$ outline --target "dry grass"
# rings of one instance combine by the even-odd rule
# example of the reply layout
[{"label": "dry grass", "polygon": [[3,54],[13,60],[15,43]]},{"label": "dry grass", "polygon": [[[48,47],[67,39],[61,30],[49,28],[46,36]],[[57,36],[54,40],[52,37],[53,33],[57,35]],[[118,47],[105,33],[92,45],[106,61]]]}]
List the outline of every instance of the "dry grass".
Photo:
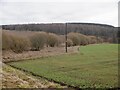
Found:
[{"label": "dry grass", "polygon": [[[24,51],[23,53],[19,53],[17,54],[11,51],[3,51],[2,55],[3,59],[3,62],[13,61],[25,59],[30,59],[43,57],[52,56],[63,54],[65,54],[65,47],[47,47],[45,48],[40,51]],[[68,54],[73,53],[77,53],[78,51],[78,47],[80,46],[76,46],[72,47],[68,47]]]},{"label": "dry grass", "polygon": [[62,88],[67,86],[62,86],[58,84],[51,82],[48,81],[44,79],[40,78],[38,80],[38,78],[25,73],[21,71],[15,69],[5,64],[3,64],[2,80],[2,88],[52,88],[50,87],[57,88],[55,87]]}]

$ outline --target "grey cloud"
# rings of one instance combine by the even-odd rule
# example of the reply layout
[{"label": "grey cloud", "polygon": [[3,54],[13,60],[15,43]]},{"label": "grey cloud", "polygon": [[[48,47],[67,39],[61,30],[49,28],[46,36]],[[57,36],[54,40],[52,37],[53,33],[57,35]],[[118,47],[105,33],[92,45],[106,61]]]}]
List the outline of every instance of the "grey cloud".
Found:
[{"label": "grey cloud", "polygon": [[[117,3],[107,2],[103,3],[92,2],[94,3],[76,2],[59,2],[61,3],[56,2],[48,3],[49,2],[44,3],[40,2],[39,3],[31,2],[26,2],[28,3],[22,2],[11,2],[5,3],[5,1],[2,5],[2,7],[0,17],[0,19],[4,22],[0,22],[0,24],[5,24],[20,23],[24,23],[45,22],[64,22],[69,21],[86,22],[91,22],[104,23],[113,25],[117,26]],[[109,15],[108,17],[106,16]],[[112,20],[111,18],[112,16]]]}]

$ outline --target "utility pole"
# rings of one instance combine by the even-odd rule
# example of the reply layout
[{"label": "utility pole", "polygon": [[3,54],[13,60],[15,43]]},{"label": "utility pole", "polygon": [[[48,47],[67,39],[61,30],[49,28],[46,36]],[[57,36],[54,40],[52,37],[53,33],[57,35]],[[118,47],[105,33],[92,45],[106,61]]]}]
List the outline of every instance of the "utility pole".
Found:
[{"label": "utility pole", "polygon": [[67,52],[67,23],[65,23],[65,44],[66,54]]}]

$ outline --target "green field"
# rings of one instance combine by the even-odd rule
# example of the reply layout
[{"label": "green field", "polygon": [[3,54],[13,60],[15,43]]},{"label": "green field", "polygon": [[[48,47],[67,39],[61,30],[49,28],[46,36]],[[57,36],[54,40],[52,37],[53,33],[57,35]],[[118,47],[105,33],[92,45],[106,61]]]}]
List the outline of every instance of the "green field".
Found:
[{"label": "green field", "polygon": [[50,80],[54,80],[55,81],[64,83],[71,86],[82,88],[91,88],[95,87],[98,88],[103,87],[101,88],[110,87],[117,87],[118,85],[118,45],[116,44],[102,44],[100,45],[95,45],[81,46],[80,49],[79,53],[75,54],[69,54],[51,57],[48,57],[30,60],[17,62],[13,62],[9,63],[9,64],[22,69],[32,72],[37,75],[39,75],[46,78]]}]

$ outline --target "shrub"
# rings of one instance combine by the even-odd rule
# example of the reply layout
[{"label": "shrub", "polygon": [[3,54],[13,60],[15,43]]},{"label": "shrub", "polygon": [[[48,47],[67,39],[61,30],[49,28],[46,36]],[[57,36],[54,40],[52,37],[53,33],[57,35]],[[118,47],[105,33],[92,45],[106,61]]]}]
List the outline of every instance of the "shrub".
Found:
[{"label": "shrub", "polygon": [[94,36],[88,36],[90,39],[90,44],[94,44],[97,43],[97,38]]},{"label": "shrub", "polygon": [[61,43],[64,43],[65,41],[65,35],[59,35],[60,40],[61,38]]},{"label": "shrub", "polygon": [[9,50],[10,48],[11,41],[10,36],[5,33],[2,33],[2,50]]},{"label": "shrub", "polygon": [[37,51],[42,49],[44,46],[46,42],[46,34],[44,33],[38,33],[30,37],[31,46],[32,50],[37,50]]},{"label": "shrub", "polygon": [[56,34],[50,33],[48,35],[47,41],[47,45],[51,47],[53,47],[57,45],[58,47],[58,45],[60,42],[59,43],[60,39]]},{"label": "shrub", "polygon": [[61,45],[63,42],[63,38],[60,37],[62,36],[57,35],[57,41],[56,46],[61,46]]},{"label": "shrub", "polygon": [[80,41],[80,45],[88,45],[89,43],[88,37],[82,34],[79,34]]},{"label": "shrub", "polygon": [[87,37],[87,44],[91,44],[91,38],[87,36],[86,39]]},{"label": "shrub", "polygon": [[88,45],[90,41],[90,40],[87,36],[79,33],[69,33],[68,36],[68,38],[72,40],[73,44],[73,46],[80,45]]},{"label": "shrub", "polygon": [[22,53],[24,51],[28,50],[30,46],[30,45],[29,41],[25,38],[15,36],[11,36],[11,40],[10,49],[16,53]]},{"label": "shrub", "polygon": [[67,46],[69,47],[73,45],[73,43],[71,39],[67,39]]},{"label": "shrub", "polygon": [[79,35],[78,33],[74,33],[72,32],[68,34],[68,39],[71,39],[73,43],[73,46],[79,45],[80,44],[80,40]]},{"label": "shrub", "polygon": [[26,38],[18,37],[14,35],[9,35],[3,32],[2,35],[2,50],[11,50],[15,52],[16,53],[20,53],[26,50],[28,50],[29,46],[30,48],[30,43],[29,42]]},{"label": "shrub", "polygon": [[97,42],[99,43],[103,43],[103,39],[99,37],[97,37]]}]

